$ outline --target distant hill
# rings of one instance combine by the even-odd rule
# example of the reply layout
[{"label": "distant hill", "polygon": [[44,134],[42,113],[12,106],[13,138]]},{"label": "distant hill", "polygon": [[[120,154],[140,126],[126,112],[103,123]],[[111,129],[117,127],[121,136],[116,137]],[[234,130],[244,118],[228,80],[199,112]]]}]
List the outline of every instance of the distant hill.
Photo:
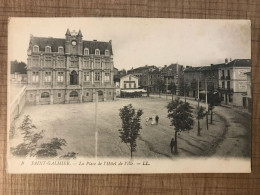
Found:
[{"label": "distant hill", "polygon": [[21,74],[27,74],[26,68],[26,64],[23,62],[19,62],[15,60],[16,61],[11,61],[11,74],[15,74],[13,73],[18,72]]}]

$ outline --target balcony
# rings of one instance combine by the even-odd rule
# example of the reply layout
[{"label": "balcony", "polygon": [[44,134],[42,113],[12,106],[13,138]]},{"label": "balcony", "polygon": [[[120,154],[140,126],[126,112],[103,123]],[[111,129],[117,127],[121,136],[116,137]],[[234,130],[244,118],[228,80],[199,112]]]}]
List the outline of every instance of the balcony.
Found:
[{"label": "balcony", "polygon": [[218,90],[220,92],[224,92],[233,93],[233,88],[229,88],[231,87],[225,88],[219,87]]}]

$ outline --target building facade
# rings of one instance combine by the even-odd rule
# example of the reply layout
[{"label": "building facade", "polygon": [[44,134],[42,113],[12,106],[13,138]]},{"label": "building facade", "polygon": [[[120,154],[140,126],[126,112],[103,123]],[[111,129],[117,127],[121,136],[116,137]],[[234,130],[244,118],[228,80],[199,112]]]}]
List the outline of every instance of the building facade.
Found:
[{"label": "building facade", "polygon": [[244,73],[251,72],[251,60],[249,59],[235,59],[235,60],[228,62],[227,62],[220,67],[219,68],[219,90],[222,102],[226,104],[228,104],[236,106],[242,106],[246,107],[247,95],[247,75]]},{"label": "building facade", "polygon": [[113,80],[114,72],[113,59],[112,42],[86,41],[84,41],[81,31],[77,33],[73,30],[72,34],[68,29],[65,35],[65,39],[55,38],[47,38],[31,36],[28,51],[27,68],[28,82],[26,99],[29,104],[45,104],[68,103],[77,103],[95,101],[97,97],[99,101],[114,100],[115,95],[114,78]]}]

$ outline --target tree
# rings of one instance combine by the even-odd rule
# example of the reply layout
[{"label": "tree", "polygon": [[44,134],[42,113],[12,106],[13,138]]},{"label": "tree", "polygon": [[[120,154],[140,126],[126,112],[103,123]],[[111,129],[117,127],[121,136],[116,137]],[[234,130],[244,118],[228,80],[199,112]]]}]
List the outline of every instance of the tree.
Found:
[{"label": "tree", "polygon": [[121,140],[127,145],[130,150],[131,156],[131,160],[132,158],[133,152],[137,151],[136,150],[136,140],[139,134],[140,129],[142,129],[140,122],[140,118],[144,112],[140,109],[136,111],[130,103],[129,105],[122,107],[124,108],[119,109],[119,115],[122,121],[122,128],[120,129],[119,130]]},{"label": "tree", "polygon": [[160,95],[164,88],[165,88],[165,84],[163,80],[159,79],[158,79],[156,83],[157,84],[155,84],[158,89],[159,93],[159,97],[161,97],[161,95]]},{"label": "tree", "polygon": [[57,150],[62,150],[62,146],[66,146],[67,144],[66,140],[65,139],[57,138],[52,138],[50,143],[45,143],[41,144],[40,148],[39,149],[36,153],[36,156],[41,158],[46,157],[56,157],[58,154]]},{"label": "tree", "polygon": [[176,98],[175,100],[170,102],[167,106],[168,112],[168,117],[171,121],[171,125],[174,126],[175,130],[175,136],[174,153],[177,154],[177,133],[183,131],[187,131],[192,129],[194,121],[193,118],[192,112],[192,108],[188,102],[184,102],[179,99],[181,98]]},{"label": "tree", "polygon": [[20,127],[19,128],[21,131],[22,136],[23,134],[23,143],[22,143],[17,146],[13,148],[11,148],[11,152],[15,155],[20,156],[27,156],[25,155],[35,156],[35,155],[37,148],[38,141],[43,138],[44,131],[38,131],[37,133],[37,129],[36,126],[32,124],[32,120],[31,120],[29,115],[26,115]]},{"label": "tree", "polygon": [[169,88],[171,92],[172,98],[172,102],[173,100],[173,94],[176,94],[176,90],[177,88],[175,83],[173,82],[171,82]]},{"label": "tree", "polygon": [[197,135],[200,136],[201,135],[200,132],[201,128],[200,127],[200,120],[204,118],[206,116],[206,112],[204,107],[200,106],[198,107],[197,107],[195,111],[196,113],[196,118],[198,121],[198,131]]}]

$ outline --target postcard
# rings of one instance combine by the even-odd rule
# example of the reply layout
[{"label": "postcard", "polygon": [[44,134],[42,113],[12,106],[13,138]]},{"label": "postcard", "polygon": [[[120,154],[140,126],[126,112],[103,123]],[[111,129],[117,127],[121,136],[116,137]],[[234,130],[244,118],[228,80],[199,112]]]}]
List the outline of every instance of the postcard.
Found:
[{"label": "postcard", "polygon": [[110,173],[125,174],[148,173],[251,173],[251,117],[252,113],[251,70],[251,24],[249,20],[219,20],[144,18],[33,18],[11,17],[8,24],[8,114],[7,173],[25,173],[104,174]]}]

